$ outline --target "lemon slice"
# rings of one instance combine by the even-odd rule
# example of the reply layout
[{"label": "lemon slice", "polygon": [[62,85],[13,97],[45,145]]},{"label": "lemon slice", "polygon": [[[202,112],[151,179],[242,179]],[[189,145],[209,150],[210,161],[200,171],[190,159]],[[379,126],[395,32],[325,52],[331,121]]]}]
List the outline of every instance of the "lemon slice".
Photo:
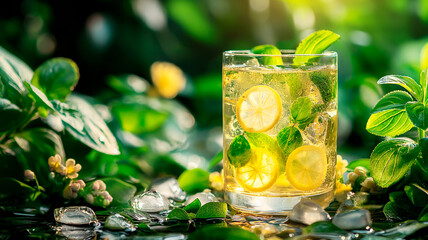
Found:
[{"label": "lemon slice", "polygon": [[261,192],[266,190],[272,187],[275,183],[278,176],[278,166],[277,161],[271,153],[265,149],[261,148],[252,149],[252,156],[250,160],[246,165],[242,167],[236,168],[235,177],[236,181],[245,189],[249,191],[256,192]]},{"label": "lemon slice", "polygon": [[303,146],[294,150],[290,155],[287,160],[286,165],[286,174],[288,179],[292,186],[297,189],[306,191],[313,190],[319,187],[324,181],[326,176],[327,170],[327,159],[324,150],[319,147],[313,146]]},{"label": "lemon slice", "polygon": [[262,85],[258,85],[251,88],[244,93],[238,100],[236,113],[238,122],[243,129],[248,132],[263,132],[268,130],[272,128],[278,121],[281,115],[282,107],[281,99],[276,91],[271,88],[267,86]]}]

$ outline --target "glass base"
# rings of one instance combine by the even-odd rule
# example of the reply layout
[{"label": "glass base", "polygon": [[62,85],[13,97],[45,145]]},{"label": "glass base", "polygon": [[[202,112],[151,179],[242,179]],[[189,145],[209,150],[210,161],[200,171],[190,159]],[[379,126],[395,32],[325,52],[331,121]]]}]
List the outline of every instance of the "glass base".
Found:
[{"label": "glass base", "polygon": [[295,205],[303,198],[309,199],[314,201],[324,208],[328,207],[330,203],[334,198],[334,193],[333,189],[327,192],[315,195],[311,195],[290,197],[270,197],[249,195],[245,194],[225,191],[225,198],[226,202],[230,204],[231,207],[238,211],[243,212],[255,214],[270,215],[288,215]]}]

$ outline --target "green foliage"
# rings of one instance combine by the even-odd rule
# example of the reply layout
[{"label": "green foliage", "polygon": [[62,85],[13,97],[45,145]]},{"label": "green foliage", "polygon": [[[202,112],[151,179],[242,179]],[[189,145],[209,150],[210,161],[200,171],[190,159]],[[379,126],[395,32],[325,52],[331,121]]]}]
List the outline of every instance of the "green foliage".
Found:
[{"label": "green foliage", "polygon": [[200,198],[196,198],[196,199],[184,207],[184,210],[189,213],[194,213],[196,214],[201,207],[201,203],[199,199]]},{"label": "green foliage", "polygon": [[223,160],[223,151],[221,151],[212,159],[211,160],[209,164],[208,170],[211,170]]},{"label": "green foliage", "polygon": [[266,65],[283,65],[283,62],[282,57],[279,56],[282,55],[282,54],[278,48],[276,46],[272,45],[260,45],[251,49],[251,52],[255,54],[272,55],[277,55],[277,57],[272,57],[266,56],[261,58],[261,64]]},{"label": "green foliage", "polygon": [[227,213],[227,204],[222,202],[209,202],[205,204],[197,211],[196,216],[196,218],[202,219],[217,218],[225,218]]},{"label": "green foliage", "polygon": [[250,145],[248,141],[243,135],[239,135],[234,138],[229,147],[227,151],[227,154],[230,164],[234,166],[235,167],[240,167],[244,166],[250,161],[252,154],[251,146]]},{"label": "green foliage", "polygon": [[[3,98],[0,98],[0,115],[3,116],[8,116],[8,118],[4,117],[0,118],[0,133],[8,131],[12,131],[19,127],[20,123],[25,117],[25,115],[21,109],[16,105],[11,102],[7,99]],[[13,121],[10,120],[13,119]]]},{"label": "green foliage", "polygon": [[290,126],[283,129],[278,133],[277,137],[277,141],[281,149],[285,155],[285,156],[289,156],[293,150],[294,151],[297,148],[303,145],[303,139],[300,132],[296,127]]},{"label": "green foliage", "polygon": [[174,208],[168,215],[167,218],[171,220],[189,220],[189,217],[186,211],[182,209],[178,208]]},{"label": "green foliage", "polygon": [[[310,35],[301,41],[301,42],[297,48],[295,54],[320,54],[324,52],[327,48],[340,39],[339,35],[327,30],[321,30],[316,32],[315,32]],[[318,57],[316,56],[298,56],[293,59],[293,63],[296,65],[302,65],[308,62],[312,61]]]},{"label": "green foliage", "polygon": [[240,228],[228,227],[218,227],[206,226],[206,227],[199,229],[191,234],[190,234],[188,239],[191,240],[197,240],[201,239],[212,240],[220,239],[229,240],[259,240],[259,237],[255,234],[249,231]]},{"label": "green foliage", "polygon": [[319,90],[325,106],[332,100],[336,97],[337,83],[337,79],[331,77],[328,72],[322,71],[315,71],[310,74],[310,78],[312,82],[316,85]]},{"label": "green foliage", "polygon": [[186,193],[191,194],[198,192],[200,192],[209,187],[209,174],[208,172],[204,170],[199,168],[194,168],[196,169],[187,170],[182,173],[179,177],[178,180],[180,186]]},{"label": "green foliage", "polygon": [[421,85],[411,78],[406,76],[394,75],[388,75],[379,79],[378,84],[392,84],[400,86],[404,88],[415,98],[420,101],[422,100],[423,95]]},{"label": "green foliage", "polygon": [[355,168],[360,166],[363,167],[368,170],[370,169],[370,159],[357,159],[359,160],[355,160],[351,162],[347,165],[347,169],[354,171]]}]

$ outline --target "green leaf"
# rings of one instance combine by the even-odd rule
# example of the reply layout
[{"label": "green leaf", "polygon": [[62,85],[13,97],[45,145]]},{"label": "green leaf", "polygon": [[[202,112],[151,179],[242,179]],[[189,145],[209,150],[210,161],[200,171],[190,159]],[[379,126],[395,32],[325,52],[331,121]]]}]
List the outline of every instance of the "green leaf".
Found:
[{"label": "green leaf", "polygon": [[310,79],[317,87],[320,93],[324,103],[324,107],[327,104],[336,97],[337,93],[337,79],[331,75],[332,74],[328,71],[311,71],[309,75]]},{"label": "green leaf", "polygon": [[273,138],[266,134],[262,133],[255,133],[245,132],[245,134],[248,139],[249,143],[259,148],[264,148],[271,152],[278,160],[283,159],[283,162],[280,162],[280,167],[284,167],[285,165],[286,164],[281,164],[285,162],[285,158],[281,149],[277,141]]},{"label": "green leaf", "polygon": [[420,74],[420,84],[422,87],[423,101],[426,101],[423,103],[427,104],[428,102],[428,69],[423,69]]},{"label": "green leaf", "polygon": [[239,135],[234,138],[229,147],[227,151],[227,154],[230,164],[234,166],[235,167],[241,167],[245,165],[250,161],[252,154],[251,146],[250,145],[248,141],[243,135]]},{"label": "green leaf", "polygon": [[428,221],[428,204],[426,204],[426,205],[421,212],[418,217],[418,221],[423,222],[424,222]]},{"label": "green leaf", "polygon": [[289,127],[283,128],[277,135],[277,141],[282,151],[285,155],[287,157],[297,148],[303,145],[303,139],[300,132],[296,127],[291,126]]},{"label": "green leaf", "polygon": [[392,137],[403,134],[411,129],[413,125],[406,112],[406,110],[402,109],[392,109],[372,114],[369,119],[366,126],[367,131],[375,135],[382,136],[388,136]]},{"label": "green leaf", "polygon": [[371,112],[372,114],[375,113],[384,111],[392,109],[405,109],[405,107],[406,103],[412,101],[413,99],[407,92],[401,91],[392,91],[381,98],[374,107]]},{"label": "green leaf", "polygon": [[349,163],[346,168],[353,171],[356,167],[360,166],[363,167],[368,170],[370,169],[370,159],[366,158],[368,159],[364,158],[366,159],[361,159],[355,160]]},{"label": "green leaf", "polygon": [[5,58],[10,64],[13,68],[14,70],[22,81],[30,82],[33,75],[33,70],[25,63],[22,60],[15,56],[10,53],[6,50],[0,46],[0,56]]},{"label": "green leaf", "polygon": [[32,187],[16,179],[7,177],[3,177],[5,178],[0,178],[0,199],[3,199],[7,197],[14,196],[27,196],[35,191]]},{"label": "green leaf", "polygon": [[425,44],[421,52],[421,69],[425,69],[428,68],[428,43],[426,44]]},{"label": "green leaf", "polygon": [[419,141],[419,145],[421,148],[423,163],[421,163],[423,167],[427,169],[428,171],[428,139],[427,137],[425,138],[421,138]]},{"label": "green leaf", "polygon": [[168,215],[167,218],[171,220],[189,220],[189,217],[186,211],[182,209],[178,208],[174,208]]},{"label": "green leaf", "polygon": [[399,205],[395,203],[390,201],[391,202],[388,202],[384,205],[383,212],[385,216],[388,220],[395,220],[402,221],[406,219],[405,215],[405,211],[399,207]]},{"label": "green leaf", "polygon": [[[20,126],[23,122],[22,122],[25,117],[25,113],[16,105],[12,103],[7,99],[3,98],[0,98],[0,132],[13,131]],[[10,120],[13,119],[13,121]]]},{"label": "green leaf", "polygon": [[345,233],[347,232],[343,230],[334,225],[333,223],[329,222],[325,221],[327,222],[316,222],[308,226],[303,229],[303,232],[308,234],[309,233]]},{"label": "green leaf", "polygon": [[120,93],[125,95],[146,93],[151,85],[146,80],[136,75],[130,74],[125,74],[127,75],[113,76],[109,76],[107,80],[107,84],[112,88],[119,92]]},{"label": "green leaf", "polygon": [[415,126],[421,129],[426,130],[428,127],[428,107],[421,103],[417,102],[410,102],[406,104],[406,111],[409,118]]},{"label": "green leaf", "polygon": [[377,84],[393,84],[398,85],[404,88],[412,94],[417,100],[421,101],[423,98],[423,94],[421,85],[411,78],[406,76],[394,75],[387,75],[378,80]]},{"label": "green leaf", "polygon": [[79,77],[79,71],[77,66],[75,62],[70,59],[64,58],[54,58],[45,62],[36,69],[33,76],[31,83],[42,91],[50,99],[54,99],[62,101],[65,101],[66,97],[71,93],[77,84]]},{"label": "green leaf", "polygon": [[425,206],[428,202],[428,191],[422,188],[422,187],[417,184],[412,184],[404,187],[404,190],[407,196],[410,200],[414,206],[419,207],[425,207]]},{"label": "green leaf", "polygon": [[23,82],[25,81],[20,78],[19,74],[9,61],[4,57],[0,55],[0,81],[2,81],[2,87],[3,97],[7,98],[22,108],[25,104],[25,97],[27,92]]},{"label": "green leaf", "polygon": [[386,188],[399,181],[408,171],[416,160],[416,158],[420,151],[420,148],[417,143],[410,139],[406,138],[396,138],[394,139],[386,140],[377,145],[373,151],[370,158],[370,171],[375,182],[381,187]]},{"label": "green leaf", "polygon": [[196,198],[195,200],[190,203],[186,206],[184,208],[185,211],[189,213],[194,213],[196,214],[200,208],[201,207],[201,203],[199,199],[200,198]]},{"label": "green leaf", "polygon": [[209,226],[208,224],[208,226],[201,228],[190,234],[188,240],[202,240],[200,239],[209,240],[216,240],[220,239],[225,240],[260,240],[258,236],[256,234],[246,230],[240,228],[234,227],[217,227]]},{"label": "green leaf", "polygon": [[[320,54],[324,52],[327,48],[340,39],[340,36],[337,34],[327,30],[322,30],[315,32],[310,35],[301,41],[301,42],[297,48],[295,54]],[[317,58],[317,56],[298,56],[293,59],[293,63],[296,65],[303,65],[308,62]]]},{"label": "green leaf", "polygon": [[136,187],[119,179],[115,178],[103,178],[105,179],[101,179],[106,185],[106,191],[108,191],[112,197],[113,199],[111,206],[118,205],[127,205],[129,200],[133,197],[136,192]]},{"label": "green leaf", "polygon": [[199,168],[194,168],[196,169],[187,170],[182,173],[179,177],[178,180],[180,186],[186,193],[191,194],[198,192],[200,192],[209,187],[209,174],[208,172],[204,170]]},{"label": "green leaf", "polygon": [[[46,110],[46,111],[49,110],[55,111],[53,104],[52,104],[44,93],[36,87],[30,83],[28,82],[26,82],[24,83],[29,92],[29,95],[33,98],[36,103],[37,106]],[[45,117],[47,116],[42,116]]]},{"label": "green leaf", "polygon": [[209,202],[205,204],[197,211],[196,218],[202,219],[213,218],[225,218],[227,213],[227,204],[222,202]]},{"label": "green leaf", "polygon": [[312,103],[309,97],[301,97],[294,101],[290,108],[290,116],[295,122],[300,123],[304,122],[311,116],[312,110]]},{"label": "green leaf", "polygon": [[208,170],[213,170],[215,166],[220,163],[223,159],[223,151],[220,151],[212,160],[211,158],[209,165]]},{"label": "green leaf", "polygon": [[116,155],[120,154],[117,143],[115,138],[100,115],[98,113],[83,97],[74,94],[69,96],[66,104],[59,102],[54,102],[53,106],[59,114],[66,130],[77,139],[88,146],[96,150],[107,154]]},{"label": "green leaf", "polygon": [[281,56],[282,54],[278,48],[276,46],[272,45],[260,45],[251,49],[251,52],[255,54],[270,55],[276,55],[274,56],[265,56],[261,58],[261,64],[264,65],[283,65],[283,61]]}]

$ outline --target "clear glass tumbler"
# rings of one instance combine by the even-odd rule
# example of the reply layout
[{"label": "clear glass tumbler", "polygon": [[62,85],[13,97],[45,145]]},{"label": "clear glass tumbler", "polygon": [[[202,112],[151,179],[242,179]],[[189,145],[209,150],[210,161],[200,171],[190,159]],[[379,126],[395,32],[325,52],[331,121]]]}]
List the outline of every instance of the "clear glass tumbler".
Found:
[{"label": "clear glass tumbler", "polygon": [[304,197],[313,200],[326,208],[334,198],[335,170],[337,151],[337,55],[334,51],[321,54],[294,54],[294,51],[282,50],[280,55],[253,54],[247,50],[242,51],[226,51],[223,55],[223,134],[225,199],[234,208],[241,211],[259,214],[281,215],[286,214]]}]

